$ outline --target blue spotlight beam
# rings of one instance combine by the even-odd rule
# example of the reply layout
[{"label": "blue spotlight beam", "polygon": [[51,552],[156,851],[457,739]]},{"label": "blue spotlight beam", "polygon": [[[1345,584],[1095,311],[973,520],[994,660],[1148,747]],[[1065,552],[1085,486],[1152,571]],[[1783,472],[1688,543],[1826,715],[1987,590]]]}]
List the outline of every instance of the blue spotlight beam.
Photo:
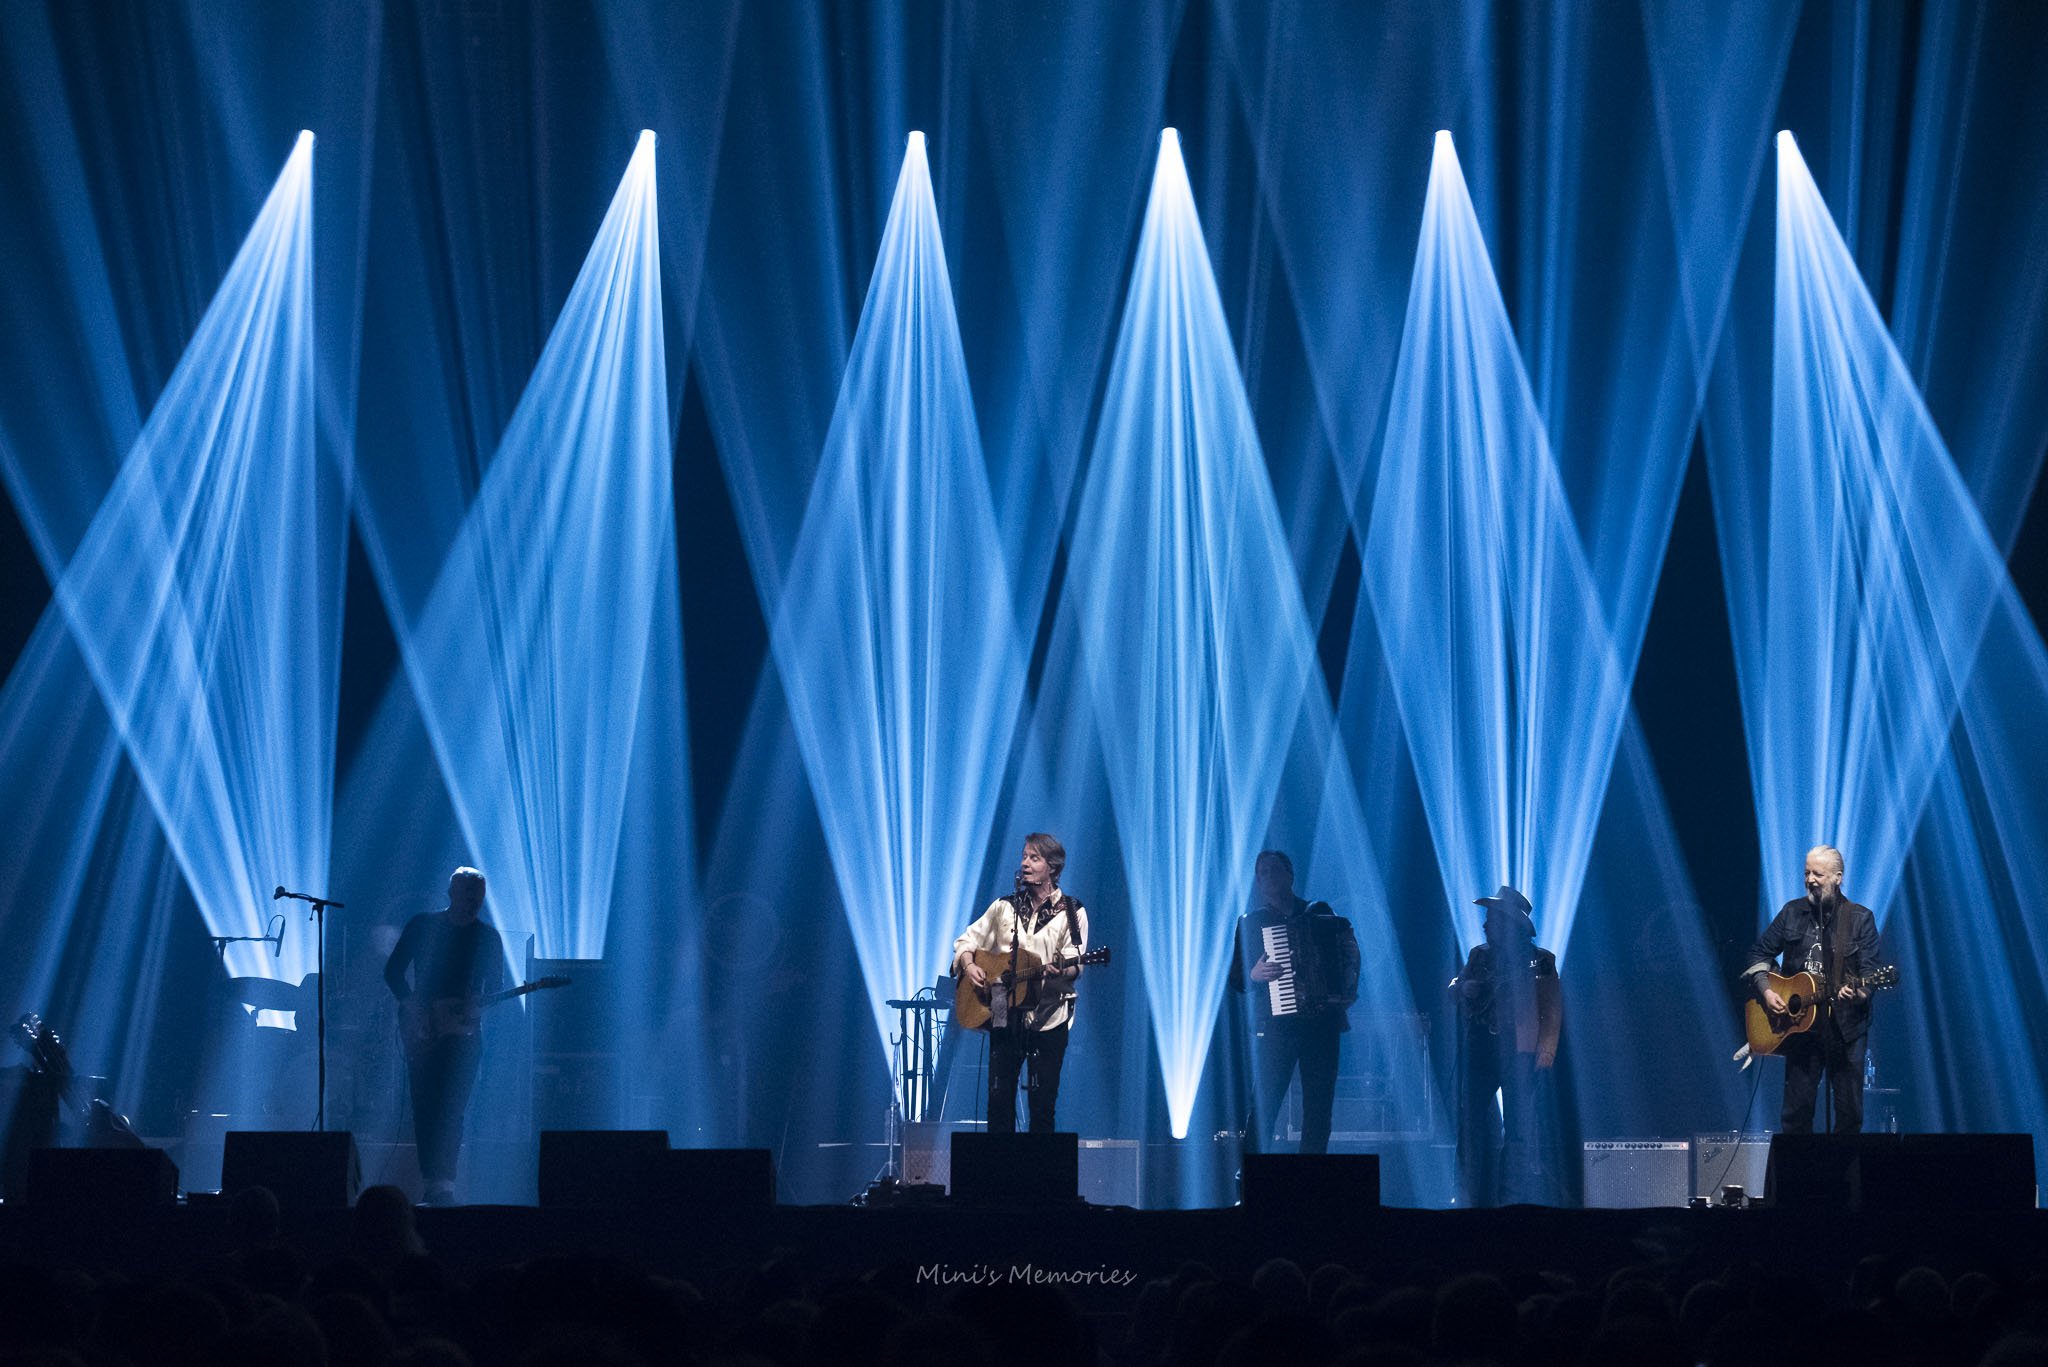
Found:
[{"label": "blue spotlight beam", "polygon": [[491,878],[495,917],[511,933],[535,933],[545,956],[599,957],[603,950],[658,587],[663,574],[673,575],[672,501],[661,310],[654,137],[643,133],[567,300],[443,563],[430,582],[397,568],[387,527],[373,556],[397,625],[405,667],[474,858]]},{"label": "blue spotlight beam", "polygon": [[[2033,904],[2042,881],[2040,774],[2048,760],[2037,719],[2048,706],[2048,652],[2007,574],[2003,553],[1931,418],[1790,133],[1779,134],[1770,450],[1721,441],[1708,446],[1765,868],[1759,915],[1781,898],[1805,847],[1821,839],[1844,849],[1856,897],[1874,907],[1905,973],[1899,1001],[1878,1014],[1873,1045],[1906,1123],[1922,1128],[2039,1130],[2048,1111],[2048,1056],[2028,1023],[2048,1007],[2048,947]],[[1990,1050],[1957,1026],[1966,1019],[2016,1024]]]},{"label": "blue spotlight beam", "polygon": [[1175,132],[1164,132],[1095,443],[1081,497],[1067,590],[1080,618],[1083,657],[1118,823],[1173,1133],[1184,1137],[1220,999],[1240,896],[1265,831],[1313,659],[1313,642],[1230,340]]},{"label": "blue spotlight beam", "polygon": [[1530,895],[1544,943],[1565,950],[1627,702],[1626,686],[1448,133],[1438,133],[1377,482],[1363,525],[1361,630],[1367,608],[1378,629],[1443,876],[1447,904],[1469,945],[1477,932],[1464,904],[1506,881]]},{"label": "blue spotlight beam", "polygon": [[1020,638],[987,483],[921,133],[911,134],[864,309],[771,636],[792,722],[816,799],[884,1050],[896,1019],[883,1001],[913,995],[945,967],[952,938],[975,910],[976,888],[1021,695],[1029,638]]},{"label": "blue spotlight beam", "polygon": [[1718,460],[1717,500],[1766,879],[1773,885],[1797,869],[1805,849],[1820,840],[1842,846],[1854,862],[1857,894],[1886,916],[1930,784],[1947,751],[1950,728],[2004,576],[2003,563],[1789,134],[1779,134],[1771,459],[1766,473]]},{"label": "blue spotlight beam", "polygon": [[[224,935],[261,933],[274,884],[322,887],[328,870],[345,497],[336,471],[318,457],[314,436],[311,259],[312,134],[303,133],[99,511],[55,582],[55,597],[210,929]],[[251,944],[230,947],[233,972],[296,977],[311,965],[308,937],[294,936],[281,963]]]},{"label": "blue spotlight beam", "polygon": [[[194,1000],[165,968],[190,930],[184,896],[190,882],[165,839],[165,828],[140,785],[61,610],[51,605],[0,689],[0,789],[14,798],[16,818],[0,830],[0,923],[9,951],[0,964],[0,998],[38,1011],[65,1033],[77,1069],[109,1079],[108,1099],[123,1112],[140,1109],[160,1082],[158,1045],[190,1027],[169,1004]],[[236,963],[237,969],[267,971],[305,959],[295,950],[290,960]]]}]

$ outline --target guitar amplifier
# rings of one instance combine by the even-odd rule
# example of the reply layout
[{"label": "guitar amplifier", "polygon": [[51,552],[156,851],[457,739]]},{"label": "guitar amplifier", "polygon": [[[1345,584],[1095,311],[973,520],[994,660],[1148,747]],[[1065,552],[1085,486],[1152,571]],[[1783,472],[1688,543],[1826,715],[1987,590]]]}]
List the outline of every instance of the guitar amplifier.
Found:
[{"label": "guitar amplifier", "polygon": [[960,1132],[978,1132],[980,1125],[970,1122],[905,1122],[902,1127],[902,1180],[905,1184],[950,1187],[951,1169],[951,1135]]},{"label": "guitar amplifier", "polygon": [[1686,1207],[1692,1194],[1691,1143],[1683,1140],[1612,1140],[1585,1142],[1583,1157],[1584,1205],[1589,1208]]},{"label": "guitar amplifier", "polygon": [[1768,1132],[1741,1134],[1725,1131],[1695,1136],[1693,1147],[1693,1195],[1717,1202],[1724,1186],[1740,1186],[1749,1199],[1760,1200],[1763,1196],[1772,1136]]},{"label": "guitar amplifier", "polygon": [[1079,1192],[1083,1200],[1092,1205],[1137,1207],[1140,1198],[1142,1145],[1136,1140],[1104,1139],[1084,1139],[1079,1141],[1078,1165]]}]

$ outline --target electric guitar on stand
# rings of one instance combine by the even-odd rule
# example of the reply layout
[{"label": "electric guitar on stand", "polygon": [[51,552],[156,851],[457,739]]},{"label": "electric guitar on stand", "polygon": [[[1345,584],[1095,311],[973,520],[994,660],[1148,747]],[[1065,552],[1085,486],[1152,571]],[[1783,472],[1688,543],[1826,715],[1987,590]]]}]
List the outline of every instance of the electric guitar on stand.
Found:
[{"label": "electric guitar on stand", "polygon": [[[1768,974],[1768,985],[1786,1002],[1785,1012],[1773,1012],[1753,996],[1745,1005],[1745,1023],[1749,1050],[1753,1057],[1776,1054],[1788,1037],[1811,1029],[1816,1024],[1824,997],[1831,994],[1817,975],[1808,971],[1792,975]],[[1899,976],[1896,966],[1885,966],[1864,977],[1848,976],[1843,985],[1872,991],[1896,986]]]}]

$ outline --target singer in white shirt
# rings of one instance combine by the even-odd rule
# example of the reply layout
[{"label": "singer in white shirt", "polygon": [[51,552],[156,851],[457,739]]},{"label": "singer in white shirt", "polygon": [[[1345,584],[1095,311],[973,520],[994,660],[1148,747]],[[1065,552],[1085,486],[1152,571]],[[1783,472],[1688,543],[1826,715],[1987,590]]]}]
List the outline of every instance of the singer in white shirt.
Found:
[{"label": "singer in white shirt", "polygon": [[[979,987],[987,987],[990,978],[973,959],[978,950],[1009,956],[1013,949],[1030,953],[1049,966],[1078,957],[1086,951],[1088,924],[1085,906],[1058,887],[1067,856],[1059,839],[1039,831],[1026,836],[1014,894],[997,899],[955,940],[952,972]],[[1047,973],[1035,1003],[1019,1010],[1002,1010],[991,1024],[987,1128],[992,1134],[1016,1132],[1015,1095],[1020,1072],[1025,1074],[1029,1131],[1051,1133],[1063,1062],[1074,1012],[1074,982],[1081,970],[1074,966]]]}]

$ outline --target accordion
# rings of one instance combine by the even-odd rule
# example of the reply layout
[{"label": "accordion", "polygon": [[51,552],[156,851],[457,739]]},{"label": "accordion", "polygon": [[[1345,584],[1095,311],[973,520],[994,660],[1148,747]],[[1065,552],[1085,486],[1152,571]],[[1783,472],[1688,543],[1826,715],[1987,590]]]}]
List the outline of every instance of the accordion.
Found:
[{"label": "accordion", "polygon": [[1319,942],[1323,939],[1315,933],[1316,922],[1335,918],[1305,916],[1291,917],[1270,908],[1255,914],[1254,921],[1262,953],[1279,970],[1279,976],[1264,984],[1252,984],[1260,1019],[1286,1019],[1341,1003],[1332,992],[1330,967],[1334,949]]}]

